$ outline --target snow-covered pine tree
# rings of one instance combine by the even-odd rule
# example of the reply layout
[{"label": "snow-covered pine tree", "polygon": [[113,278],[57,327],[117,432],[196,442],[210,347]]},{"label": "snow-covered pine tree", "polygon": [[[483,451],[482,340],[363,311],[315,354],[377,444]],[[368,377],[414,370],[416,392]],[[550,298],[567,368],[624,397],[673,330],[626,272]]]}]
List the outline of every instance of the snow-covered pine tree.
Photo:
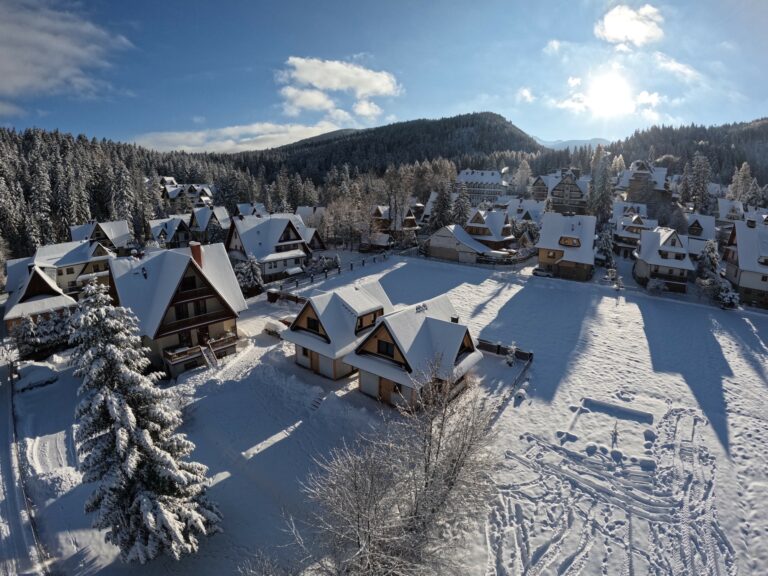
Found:
[{"label": "snow-covered pine tree", "polygon": [[615,266],[613,247],[613,232],[610,226],[605,226],[598,236],[597,245],[598,251],[604,255],[606,263],[606,268],[614,268]]},{"label": "snow-covered pine tree", "polygon": [[708,197],[708,185],[710,180],[711,168],[708,158],[701,154],[697,153],[694,158],[693,169],[691,192],[691,198],[694,203],[694,208],[696,212],[706,214],[709,206]]},{"label": "snow-covered pine tree", "polygon": [[37,351],[39,346],[37,334],[37,327],[35,321],[29,316],[24,316],[11,332],[11,337],[18,351],[19,358],[24,358]]},{"label": "snow-covered pine tree", "polygon": [[763,193],[756,179],[752,179],[741,198],[745,208],[755,209],[763,205]]},{"label": "snow-covered pine tree", "polygon": [[514,174],[514,178],[513,180],[516,193],[521,196],[526,196],[528,191],[528,184],[531,174],[531,169],[529,163],[523,158]]},{"label": "snow-covered pine tree", "polygon": [[255,292],[260,292],[263,288],[264,284],[262,276],[261,266],[255,256],[249,255],[247,260],[237,265],[235,269],[236,276],[241,289],[244,294],[249,294]]},{"label": "snow-covered pine tree", "polygon": [[77,346],[74,356],[75,375],[84,378],[78,393],[82,400],[75,411],[79,426],[75,435],[85,482],[98,483],[86,503],[86,512],[95,514],[93,527],[106,530],[105,540],[119,547],[122,560],[144,563],[166,552],[175,559],[198,550],[200,536],[219,531],[220,513],[205,496],[207,467],[187,459],[194,449],[194,444],[176,430],[182,421],[180,411],[172,405],[170,393],[156,386],[157,375],[146,372],[150,364],[138,334],[137,320],[129,309],[111,306],[106,286],[90,283],[84,291],[73,319],[75,330],[69,342]]},{"label": "snow-covered pine tree", "polygon": [[679,193],[681,203],[685,204],[691,201],[692,192],[691,191],[692,182],[691,167],[689,162],[686,162],[681,179]]},{"label": "snow-covered pine tree", "polygon": [[451,212],[451,222],[461,226],[465,226],[470,216],[471,210],[471,205],[468,193],[465,185],[462,183],[459,189],[459,192]]},{"label": "snow-covered pine tree", "polygon": [[441,189],[438,192],[430,217],[430,228],[434,231],[439,229],[451,223],[452,222],[451,205],[451,196],[448,189]]}]

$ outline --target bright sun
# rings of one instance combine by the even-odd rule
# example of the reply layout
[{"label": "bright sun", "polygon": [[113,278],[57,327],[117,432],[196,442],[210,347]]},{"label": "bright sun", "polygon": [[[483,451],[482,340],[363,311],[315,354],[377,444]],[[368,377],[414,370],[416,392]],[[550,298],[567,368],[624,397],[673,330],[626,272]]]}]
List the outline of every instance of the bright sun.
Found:
[{"label": "bright sun", "polygon": [[630,114],[635,111],[635,103],[631,87],[626,79],[618,71],[611,71],[599,75],[591,79],[586,96],[586,104],[594,116],[610,118]]}]

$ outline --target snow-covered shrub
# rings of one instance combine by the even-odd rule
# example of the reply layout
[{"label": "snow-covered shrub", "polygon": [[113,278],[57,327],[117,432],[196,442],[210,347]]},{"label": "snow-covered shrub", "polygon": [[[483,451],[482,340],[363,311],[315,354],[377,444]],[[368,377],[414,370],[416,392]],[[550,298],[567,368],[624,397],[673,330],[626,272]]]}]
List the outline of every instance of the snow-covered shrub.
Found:
[{"label": "snow-covered shrub", "polygon": [[18,324],[14,328],[11,333],[11,337],[18,351],[19,358],[25,358],[36,352],[39,347],[39,340],[37,336],[37,327],[33,319],[29,316],[24,316]]},{"label": "snow-covered shrub", "polygon": [[84,290],[72,323],[75,329],[69,341],[77,347],[72,357],[76,376],[84,378],[77,394],[81,397],[76,410],[77,429],[75,435],[84,483],[95,483],[95,489],[86,502],[86,513],[94,513],[93,527],[105,530],[105,541],[118,546],[122,560],[144,563],[164,553],[176,559],[198,550],[199,537],[219,531],[220,513],[205,496],[207,467],[188,458],[196,446],[176,430],[182,423],[181,413],[171,405],[168,392],[156,386],[158,374],[146,374],[150,364],[147,348],[142,347],[136,316],[127,308],[111,306],[106,286],[91,283]]}]

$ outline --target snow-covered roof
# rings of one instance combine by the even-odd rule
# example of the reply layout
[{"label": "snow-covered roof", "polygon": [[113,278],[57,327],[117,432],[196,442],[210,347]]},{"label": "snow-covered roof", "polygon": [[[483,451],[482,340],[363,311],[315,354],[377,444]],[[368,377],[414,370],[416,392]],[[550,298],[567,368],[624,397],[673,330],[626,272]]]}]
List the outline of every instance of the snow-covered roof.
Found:
[{"label": "snow-covered roof", "polygon": [[[9,296],[5,306],[4,320],[6,321],[71,307],[76,306],[76,301],[61,290],[53,279],[38,266],[28,266],[26,275]],[[27,293],[33,278],[41,279],[46,289],[47,294],[28,295]]]},{"label": "snow-covered roof", "polygon": [[223,244],[218,243],[201,246],[203,266],[199,267],[192,257],[190,248],[183,248],[146,252],[144,257],[140,259],[133,257],[116,258],[110,261],[111,276],[118,294],[120,305],[131,309],[138,318],[140,333],[151,338],[155,336],[167,309],[188,266],[192,265],[201,273],[236,315],[247,308],[246,304]]},{"label": "snow-covered roof", "polygon": [[648,162],[640,160],[636,160],[631,164],[629,169],[622,171],[617,180],[616,188],[622,190],[628,189],[630,181],[637,175],[648,175],[648,179],[654,183],[654,189],[660,191],[664,191],[667,177],[667,168],[653,166]]},{"label": "snow-covered roof", "polygon": [[463,375],[482,358],[482,354],[476,350],[461,357],[457,365],[455,361],[468,330],[467,326],[450,321],[458,316],[452,304],[446,295],[441,295],[428,301],[399,310],[379,319],[374,332],[382,325],[386,327],[411,370],[410,374],[398,365],[378,356],[359,353],[363,344],[358,347],[355,353],[347,355],[344,360],[348,364],[384,377],[409,387],[415,387],[414,379],[430,374],[430,368],[434,365],[437,377],[445,380],[458,378]]},{"label": "snow-covered roof", "polygon": [[489,184],[506,186],[507,182],[503,179],[502,172],[494,170],[480,170],[464,169],[457,175],[457,183],[476,184]]},{"label": "snow-covered roof", "polygon": [[696,223],[702,228],[702,234],[696,238],[705,240],[715,239],[716,235],[716,226],[715,217],[713,216],[694,213],[687,213],[686,216],[689,228]]},{"label": "snow-covered roof", "polygon": [[[695,269],[688,255],[688,236],[678,234],[674,229],[663,227],[657,227],[653,230],[646,230],[642,231],[637,251],[637,258],[649,264],[687,270]],[[683,255],[683,259],[663,258],[660,252]],[[676,245],[672,245],[674,241]]]},{"label": "snow-covered roof", "polygon": [[457,242],[479,254],[496,254],[501,255],[506,253],[491,250],[485,245],[476,240],[466,232],[464,228],[456,224],[452,224],[444,227],[437,231],[432,236],[444,234],[446,231],[453,236]]},{"label": "snow-covered roof", "polygon": [[325,212],[326,208],[322,206],[298,206],[295,211],[295,214],[301,217],[304,222],[308,222],[313,218],[322,218]]},{"label": "snow-covered roof", "polygon": [[768,226],[756,224],[755,227],[751,227],[745,222],[738,221],[734,223],[734,232],[736,236],[736,243],[739,269],[764,275],[768,275]]},{"label": "snow-covered roof", "polygon": [[[467,221],[467,226],[477,227],[487,231],[487,234],[477,235],[475,237],[497,242],[512,240],[513,236],[510,229],[509,234],[504,234],[504,226],[510,226],[509,219],[505,211],[484,211],[476,208],[472,210]],[[472,220],[479,220],[482,219],[482,223]]]},{"label": "snow-covered roof", "polygon": [[251,215],[264,216],[268,215],[268,211],[263,203],[237,203],[237,214],[247,215]]},{"label": "snow-covered roof", "polygon": [[[543,215],[539,241],[535,248],[562,251],[564,254],[561,260],[583,264],[594,265],[594,256],[595,252],[594,245],[596,222],[596,217],[589,215],[566,216],[553,212],[548,212]],[[570,246],[562,243],[563,238],[573,238],[579,240],[579,246]]]},{"label": "snow-covered roof", "polygon": [[637,214],[643,217],[647,217],[647,205],[643,203],[636,203],[621,201],[615,201],[613,205],[612,212],[611,222],[618,223],[625,216]]},{"label": "snow-covered roof", "polygon": [[575,173],[570,170],[560,170],[551,173],[539,176],[542,182],[546,184],[547,188],[548,194],[552,192],[556,186],[562,182],[562,180],[569,176],[584,195],[588,194],[591,181],[591,177],[587,176],[580,176],[577,178]]},{"label": "snow-covered roof", "polygon": [[86,240],[90,240],[97,226],[101,229],[113,245],[117,248],[121,248],[127,246],[133,239],[126,220],[118,220],[120,221],[96,222],[90,222],[80,225],[70,226],[70,233],[73,241]]},{"label": "snow-covered roof", "polygon": [[[39,246],[31,260],[37,265],[44,268],[58,268],[80,264],[99,259],[113,258],[114,254],[96,241],[92,242],[88,240],[75,241]],[[94,256],[95,252],[100,249],[106,251],[106,256]]]},{"label": "snow-covered roof", "polygon": [[653,230],[659,225],[657,220],[647,218],[639,214],[625,215],[615,224],[615,233],[625,238],[634,238],[639,240],[641,230]]},{"label": "snow-covered roof", "polygon": [[295,320],[290,330],[283,332],[283,339],[315,351],[327,357],[336,359],[352,352],[370,331],[356,333],[358,317],[383,309],[383,314],[390,314],[393,309],[392,303],[377,280],[318,294],[311,296],[305,305],[313,309],[328,337],[328,341],[318,335],[302,330],[297,329]]},{"label": "snow-covered roof", "polygon": [[545,211],[546,201],[540,201],[532,199],[516,199],[507,204],[507,213],[511,219],[515,221],[525,219],[529,219],[538,224],[541,222],[542,215]]},{"label": "snow-covered roof", "polygon": [[229,214],[225,206],[220,206],[214,207],[208,206],[193,208],[194,222],[194,226],[191,228],[197,231],[204,231],[208,228],[211,218],[215,215],[216,219],[223,230],[228,230],[231,222]]},{"label": "snow-covered roof", "polygon": [[311,252],[307,244],[310,239],[305,237],[306,229],[301,218],[297,215],[280,213],[264,217],[242,215],[232,219],[236,230],[246,254],[254,255],[260,262],[275,251],[280,239],[288,226],[292,224],[300,236],[302,240],[293,240],[289,243],[302,242],[301,248],[307,253]]},{"label": "snow-covered roof", "polygon": [[179,227],[182,223],[188,226],[188,216],[180,215],[174,215],[166,218],[156,219],[150,220],[149,223],[152,235],[155,240],[160,240],[163,234],[167,242],[173,239]]},{"label": "snow-covered roof", "polygon": [[737,200],[731,200],[723,198],[718,198],[718,218],[721,220],[742,220],[744,216],[744,207],[741,201]]}]

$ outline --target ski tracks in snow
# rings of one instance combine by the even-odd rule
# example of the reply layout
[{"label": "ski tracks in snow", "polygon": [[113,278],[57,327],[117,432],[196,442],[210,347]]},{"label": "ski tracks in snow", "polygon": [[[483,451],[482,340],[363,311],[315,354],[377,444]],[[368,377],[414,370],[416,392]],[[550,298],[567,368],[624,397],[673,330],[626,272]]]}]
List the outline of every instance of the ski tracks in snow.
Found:
[{"label": "ski tracks in snow", "polygon": [[705,421],[700,412],[692,409],[671,409],[657,424],[658,436],[654,442],[652,459],[617,461],[598,451],[590,455],[572,450],[530,434],[523,435],[525,451],[521,454],[508,451],[497,481],[498,493],[489,510],[486,525],[487,557],[486,576],[532,576],[542,574],[574,575],[586,572],[632,576],[636,574],[662,574],[734,576],[737,572],[734,550],[718,523],[716,505],[715,461],[702,442],[700,429]]}]

